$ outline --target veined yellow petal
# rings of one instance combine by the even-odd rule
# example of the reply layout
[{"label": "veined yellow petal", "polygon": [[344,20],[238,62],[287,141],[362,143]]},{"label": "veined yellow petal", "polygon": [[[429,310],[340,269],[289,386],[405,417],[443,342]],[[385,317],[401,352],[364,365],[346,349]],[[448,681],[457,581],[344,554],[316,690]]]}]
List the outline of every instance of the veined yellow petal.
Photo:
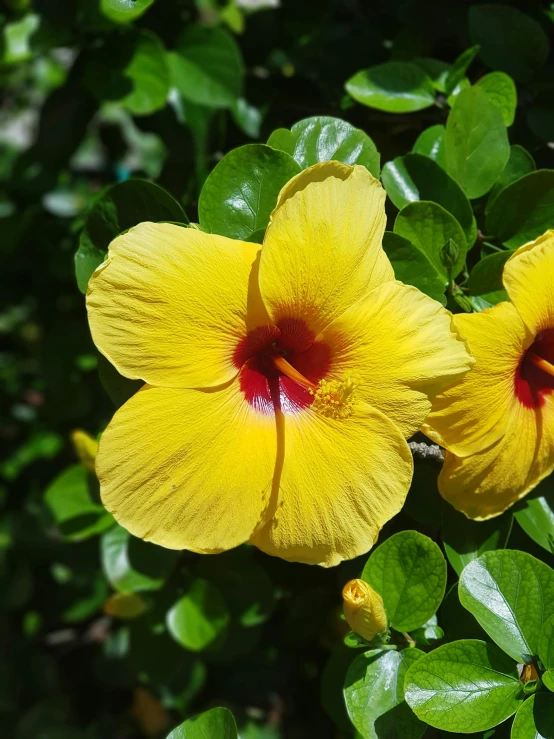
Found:
[{"label": "veined yellow petal", "polygon": [[554,470],[554,397],[546,397],[544,406],[539,410],[527,408],[521,404],[515,405],[510,412],[504,436],[486,449],[476,454],[461,458],[447,452],[444,466],[439,477],[439,489],[442,496],[456,508],[470,518],[481,520],[497,516],[524,496]]},{"label": "veined yellow petal", "polygon": [[401,509],[411,482],[413,467],[412,457],[406,442],[395,425],[379,411],[360,402],[350,417],[337,419],[323,416],[310,409],[299,414],[285,416],[285,457],[281,476],[279,505],[270,521],[251,538],[251,543],[268,553],[288,560],[329,567],[368,551],[376,540],[382,526]]},{"label": "veined yellow petal", "polygon": [[96,463],[103,502],[119,523],[136,536],[169,548],[209,553],[229,549],[246,541],[257,527],[263,525],[271,513],[271,495],[276,456],[276,435],[275,416],[259,414],[246,401],[234,380],[230,386],[214,391],[168,389],[148,387],[140,391],[118,410],[102,437]]},{"label": "veined yellow petal", "polygon": [[451,314],[438,303],[414,288],[398,282],[388,282],[375,289],[368,297],[352,306],[324,330],[321,336],[332,349],[332,374],[340,376],[349,371],[355,372],[359,379],[357,392],[360,398],[381,411],[396,424],[406,438],[414,434],[428,415],[433,397],[448,384],[471,369],[473,360],[467,350],[466,345],[453,324]]},{"label": "veined yellow petal", "polygon": [[510,298],[530,332],[535,335],[545,329],[554,329],[554,230],[549,230],[544,235],[518,249],[505,264],[503,275],[503,282]]},{"label": "veined yellow petal", "polygon": [[511,303],[505,302],[477,314],[458,314],[454,316],[455,324],[467,341],[476,361],[474,368],[458,382],[435,398],[431,412],[422,429],[427,435],[458,456],[467,456],[490,446],[504,434],[509,413],[520,404],[515,392],[516,374],[519,363],[530,342],[528,334],[515,307]]},{"label": "veined yellow petal", "polygon": [[238,373],[232,359],[233,353],[249,322],[252,328],[264,321],[264,309],[258,294],[256,260],[259,246],[169,224],[157,224],[145,222],[118,237],[110,245],[108,260],[92,275],[87,294],[87,306],[91,331],[96,346],[124,376],[165,387],[208,387],[223,384]]},{"label": "veined yellow petal", "polygon": [[263,244],[260,267],[260,288],[264,302],[273,321],[291,317],[304,320],[312,331],[317,333],[352,304],[385,281],[394,279],[393,269],[381,246],[385,225],[385,193],[379,182],[362,166],[349,167],[332,162],[310,168],[295,177],[284,189],[280,197],[280,204],[273,213]]}]

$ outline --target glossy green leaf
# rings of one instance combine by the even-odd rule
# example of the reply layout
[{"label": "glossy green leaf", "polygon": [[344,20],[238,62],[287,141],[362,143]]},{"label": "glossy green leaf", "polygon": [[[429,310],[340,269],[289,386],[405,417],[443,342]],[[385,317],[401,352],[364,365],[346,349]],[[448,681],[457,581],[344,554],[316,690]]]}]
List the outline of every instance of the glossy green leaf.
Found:
[{"label": "glossy green leaf", "polygon": [[344,697],[349,717],[355,727],[364,739],[418,739],[425,733],[426,725],[416,717],[404,701],[404,679],[408,669],[424,656],[424,652],[414,648],[398,651],[390,650],[386,651],[374,650],[358,655],[348,669],[344,686]]},{"label": "glossy green leaf", "polygon": [[536,238],[552,227],[552,214],[554,210],[554,170],[542,169],[526,175],[501,191],[492,204],[486,216],[486,231],[488,235],[498,237],[509,249],[514,249]]},{"label": "glossy green leaf", "polygon": [[74,465],[65,470],[51,482],[44,494],[45,501],[53,516],[55,521],[65,538],[70,541],[81,541],[104,531],[114,524],[113,518],[100,503],[91,496],[94,487],[98,487],[95,477],[86,472],[82,465]]},{"label": "glossy green leaf", "polygon": [[125,24],[131,22],[140,16],[153,4],[154,0],[100,0],[100,9],[103,14],[113,22]]},{"label": "glossy green leaf", "polygon": [[495,646],[480,640],[467,639],[443,645],[416,662],[408,671],[405,681],[405,697],[408,704],[419,718],[434,727],[448,731],[467,733],[487,730],[495,726],[516,712],[524,698],[516,664]]},{"label": "glossy green leaf", "polygon": [[132,536],[126,529],[117,525],[103,535],[101,543],[101,557],[104,574],[113,587],[120,592],[134,592],[154,590],[161,588],[173,569],[178,556],[177,552],[160,547]]},{"label": "glossy green leaf", "polygon": [[230,622],[230,614],[227,606],[222,596],[216,587],[204,579],[196,578],[191,584],[185,595],[180,598],[167,613],[167,625],[170,633],[177,642],[187,649],[194,651],[202,651],[214,643],[217,639],[223,635]]},{"label": "glossy green leaf", "polygon": [[399,631],[411,631],[424,625],[437,610],[444,596],[446,584],[446,562],[437,544],[427,537],[415,531],[403,531],[387,539],[372,553],[363,570],[362,579],[369,583],[382,597],[390,626]]},{"label": "glossy green leaf", "polygon": [[543,624],[539,640],[538,653],[540,659],[546,669],[554,669],[554,617],[550,617]]},{"label": "glossy green leaf", "polygon": [[473,43],[479,44],[481,57],[491,69],[503,71],[520,83],[528,82],[543,65],[548,55],[549,47],[547,36],[538,22],[526,14],[510,6],[497,4],[471,5],[468,16],[470,35]]},{"label": "glossy green leaf", "polygon": [[170,221],[183,223],[187,221],[184,211],[177,201],[161,187],[145,180],[130,179],[105,189],[95,201],[86,219],[78,249],[75,255],[75,268],[78,286],[82,293],[86,291],[91,274],[105,259],[109,244],[116,236],[143,221],[147,220],[155,222]]},{"label": "glossy green leaf", "polygon": [[521,146],[517,145],[510,146],[510,155],[507,163],[502,173],[490,192],[486,208],[487,213],[491,207],[493,202],[501,191],[530,172],[535,171],[536,167],[534,160],[530,153]]},{"label": "glossy green leaf", "polygon": [[401,113],[417,111],[432,106],[435,99],[433,84],[427,75],[415,64],[410,62],[390,61],[358,72],[346,82],[346,89],[353,99],[366,106],[393,113]]},{"label": "glossy green leaf", "polygon": [[502,251],[488,255],[479,261],[472,270],[468,279],[464,286],[469,290],[471,296],[478,297],[482,299],[491,305],[509,299],[503,285],[502,278],[504,266],[506,262],[511,255],[511,251]]},{"label": "glossy green leaf", "polygon": [[300,167],[290,155],[263,144],[248,144],[230,152],[219,162],[207,179],[201,192],[198,206],[201,227],[206,231],[238,239],[248,239],[254,232],[267,226],[271,212],[275,208],[280,190],[289,180],[301,171]]},{"label": "glossy green leaf", "polygon": [[533,695],[523,703],[516,714],[512,728],[511,739],[554,739],[554,696],[544,693]]},{"label": "glossy green leaf", "polygon": [[415,154],[419,154],[429,158],[436,162],[440,167],[445,168],[444,140],[445,136],[445,128],[442,124],[437,124],[426,129],[419,135],[414,144],[412,151]]},{"label": "glossy green leaf", "polygon": [[467,49],[459,55],[452,65],[452,66],[445,80],[445,92],[447,95],[451,95],[462,81],[467,70],[476,57],[479,52],[480,47],[476,45]]},{"label": "glossy green leaf", "polygon": [[484,90],[475,87],[463,91],[457,96],[446,124],[445,145],[446,170],[461,187],[470,199],[478,198],[490,190],[504,169],[509,157],[510,149],[506,127],[499,109],[492,103]]},{"label": "glossy green leaf", "polygon": [[510,550],[488,551],[466,566],[460,578],[459,595],[462,605],[473,614],[482,627],[499,646],[514,659],[520,662],[531,663],[538,652],[538,643],[543,623],[554,614],[554,570],[525,552]]},{"label": "glossy green leaf", "polygon": [[444,247],[451,238],[458,247],[458,258],[452,270],[452,276],[456,277],[463,269],[467,250],[465,235],[458,221],[447,211],[437,203],[425,201],[419,201],[407,204],[398,214],[394,224],[394,232],[412,243],[429,258],[437,271],[443,278],[449,281],[449,270],[445,265],[441,254]]},{"label": "glossy green leaf", "polygon": [[508,127],[512,125],[514,121],[517,103],[517,92],[515,84],[512,78],[508,75],[502,72],[491,72],[480,79],[475,85],[485,91],[490,100],[500,111],[505,124]]},{"label": "glossy green leaf", "polygon": [[515,509],[516,520],[526,534],[538,544],[549,552],[554,553],[554,477],[551,475],[539,484],[531,494],[518,503]]},{"label": "glossy green leaf", "polygon": [[359,164],[365,166],[375,177],[379,177],[380,165],[380,156],[373,142],[365,132],[340,119],[326,116],[317,116],[302,120],[292,126],[291,130],[279,129],[268,138],[268,145],[289,153],[303,169],[320,162],[335,160],[351,165]]},{"label": "glossy green leaf", "polygon": [[412,285],[439,302],[446,304],[445,292],[448,281],[436,268],[427,255],[406,239],[393,232],[385,232],[383,239],[383,248],[392,263],[396,279],[408,285]]},{"label": "glossy green leaf", "polygon": [[451,586],[447,592],[439,610],[437,616],[445,633],[445,640],[449,642],[467,638],[483,640],[487,639],[486,633],[474,618],[468,618],[467,612],[460,603],[458,592],[458,583],[456,582]]},{"label": "glossy green leaf", "polygon": [[232,36],[222,28],[196,25],[185,26],[177,41],[175,51],[168,54],[174,84],[184,98],[192,102],[212,108],[227,108],[234,105],[242,92],[244,73],[244,66],[240,50]]},{"label": "glossy green leaf", "polygon": [[460,575],[465,566],[485,552],[506,547],[512,526],[513,517],[510,511],[500,516],[487,521],[473,521],[457,511],[450,505],[444,502],[442,509],[442,536],[448,560],[458,575]]},{"label": "glossy green leaf", "polygon": [[463,228],[469,246],[473,245],[476,235],[476,227],[471,206],[466,196],[458,184],[435,162],[425,156],[413,153],[395,159],[386,163],[383,168],[381,178],[388,195],[396,207],[401,209],[410,202],[423,200],[438,203],[455,217]]},{"label": "glossy green leaf", "polygon": [[216,707],[189,719],[173,730],[167,737],[167,739],[238,739],[237,727],[232,713],[226,708]]}]

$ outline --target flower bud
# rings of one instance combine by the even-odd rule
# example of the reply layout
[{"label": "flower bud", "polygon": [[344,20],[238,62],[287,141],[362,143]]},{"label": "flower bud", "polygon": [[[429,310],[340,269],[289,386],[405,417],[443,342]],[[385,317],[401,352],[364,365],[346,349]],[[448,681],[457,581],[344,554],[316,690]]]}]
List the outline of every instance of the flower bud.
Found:
[{"label": "flower bud", "polygon": [[347,622],[352,630],[367,641],[371,641],[374,637],[387,629],[387,619],[386,614],[381,596],[373,590],[369,584],[360,579],[355,579],[348,582],[344,587],[342,593],[344,614]]},{"label": "flower bud", "polygon": [[456,242],[451,238],[444,244],[441,250],[440,254],[442,263],[448,270],[452,269],[458,260],[459,254],[459,248]]},{"label": "flower bud", "polygon": [[95,472],[95,461],[98,450],[98,443],[95,439],[85,432],[81,430],[74,430],[71,435],[71,439],[76,453],[86,470],[93,473]]}]

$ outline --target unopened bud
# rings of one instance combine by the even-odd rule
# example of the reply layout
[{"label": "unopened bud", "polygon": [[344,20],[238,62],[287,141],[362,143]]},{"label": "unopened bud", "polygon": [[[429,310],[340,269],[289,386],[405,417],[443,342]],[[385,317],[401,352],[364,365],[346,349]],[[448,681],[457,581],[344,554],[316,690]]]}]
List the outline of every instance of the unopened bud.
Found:
[{"label": "unopened bud", "polygon": [[81,430],[76,430],[71,433],[71,438],[75,451],[81,462],[87,471],[94,473],[95,469],[95,461],[98,450],[98,442],[92,436]]},{"label": "unopened bud", "polygon": [[458,260],[459,256],[459,248],[456,242],[450,237],[441,249],[440,256],[441,256],[441,260],[445,267],[450,270],[454,267]]},{"label": "unopened bud", "polygon": [[378,634],[385,632],[387,628],[387,619],[386,614],[381,596],[373,590],[369,584],[360,579],[355,579],[348,582],[344,587],[342,592],[344,613],[346,621],[354,632],[368,641],[370,641]]}]

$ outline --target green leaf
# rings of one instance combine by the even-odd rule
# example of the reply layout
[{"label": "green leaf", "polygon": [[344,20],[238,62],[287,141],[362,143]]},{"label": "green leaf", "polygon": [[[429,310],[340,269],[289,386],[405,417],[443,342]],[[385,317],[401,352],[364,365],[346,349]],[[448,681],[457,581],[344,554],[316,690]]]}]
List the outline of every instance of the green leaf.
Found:
[{"label": "green leaf", "polygon": [[549,670],[544,672],[541,678],[544,685],[549,691],[554,692],[554,670]]},{"label": "green leaf", "polygon": [[270,616],[275,606],[274,586],[271,579],[265,570],[256,560],[252,548],[242,547],[231,551],[222,553],[216,557],[205,557],[201,559],[197,571],[200,576],[211,582],[217,587],[227,603],[231,616],[237,620],[242,626],[251,627],[264,623]]},{"label": "green leaf", "polygon": [[217,707],[187,720],[169,734],[166,739],[238,739],[237,727],[232,713],[227,708]]},{"label": "green leaf", "polygon": [[490,190],[502,172],[509,158],[510,150],[506,127],[499,110],[489,99],[486,92],[477,86],[463,91],[457,96],[446,124],[445,143],[446,170],[462,188],[470,199],[478,198]]},{"label": "green leaf", "polygon": [[150,31],[142,30],[138,35],[133,33],[109,41],[106,47],[93,51],[85,70],[84,81],[88,89],[101,101],[109,100],[118,102],[134,115],[148,115],[162,108],[166,105],[170,87],[170,74],[165,50],[159,38]]},{"label": "green leaf", "polygon": [[554,553],[554,477],[551,475],[539,484],[532,493],[516,505],[515,516],[518,523],[528,536],[549,552]]},{"label": "green leaf", "polygon": [[486,211],[487,213],[491,207],[493,202],[500,192],[514,182],[536,169],[536,166],[533,158],[529,152],[519,145],[514,145],[510,147],[510,156],[504,169],[491,191],[487,202]]},{"label": "green leaf", "polygon": [[416,717],[404,701],[404,679],[408,669],[425,655],[415,647],[399,651],[389,651],[373,650],[357,656],[348,669],[344,687],[344,697],[349,717],[355,727],[364,739],[419,739],[425,733],[426,725]]},{"label": "green leaf", "polygon": [[131,22],[140,16],[153,4],[154,0],[100,0],[100,9],[103,14],[113,22],[125,24]]},{"label": "green leaf", "polygon": [[86,219],[78,249],[75,255],[75,268],[78,286],[82,293],[86,293],[88,282],[92,273],[105,259],[109,244],[116,236],[143,221],[163,222],[161,221],[187,222],[186,215],[177,201],[161,187],[145,180],[130,179],[107,188],[101,193],[95,201]]},{"label": "green leaf", "polygon": [[419,135],[414,144],[412,151],[415,154],[419,154],[429,158],[436,162],[441,168],[445,167],[444,139],[445,137],[445,128],[442,124],[437,124],[426,129]]},{"label": "green leaf", "polygon": [[134,592],[156,590],[161,588],[173,569],[178,556],[177,552],[160,547],[132,536],[127,530],[120,526],[115,526],[102,537],[101,544],[101,554],[103,571],[110,584],[117,590],[121,592]]},{"label": "green leaf", "polygon": [[515,84],[512,78],[508,75],[502,72],[492,72],[481,78],[476,84],[477,87],[485,91],[491,102],[499,109],[506,126],[511,126],[514,121],[517,103],[517,92]]},{"label": "green leaf", "polygon": [[493,645],[479,640],[467,639],[443,645],[416,662],[408,671],[405,681],[405,697],[408,704],[419,718],[434,727],[448,731],[467,733],[487,730],[495,726],[516,712],[523,699],[523,693],[516,665],[510,658]]},{"label": "green leaf", "polygon": [[447,642],[469,638],[483,640],[487,638],[486,634],[476,620],[467,617],[467,613],[460,602],[458,592],[458,581],[449,588],[438,612],[438,618],[445,632]]},{"label": "green leaf", "polygon": [[230,108],[242,94],[244,72],[244,65],[240,50],[232,36],[221,28],[196,25],[188,25],[178,38],[175,51],[168,54],[174,84],[184,98],[192,102],[212,108]]},{"label": "green leaf", "polygon": [[554,669],[554,617],[550,617],[543,624],[539,640],[538,653],[540,659],[546,669]]},{"label": "green leaf", "polygon": [[513,249],[535,239],[552,226],[552,214],[554,210],[554,170],[543,169],[528,174],[502,190],[493,202],[486,216],[486,228],[487,234],[493,235],[501,240],[508,248]]},{"label": "green leaf", "polygon": [[465,567],[459,582],[459,595],[462,605],[471,612],[490,637],[508,654],[519,662],[531,663],[538,652],[538,642],[543,623],[554,614],[554,570],[525,552],[509,550],[488,551]]},{"label": "green leaf", "polygon": [[461,271],[465,263],[467,248],[466,239],[462,228],[456,219],[441,206],[433,202],[420,201],[407,204],[398,214],[394,224],[394,232],[412,243],[429,258],[437,271],[443,278],[449,281],[449,271],[443,262],[441,254],[443,248],[450,238],[454,241],[458,248],[458,258],[452,270],[452,276],[456,277]]},{"label": "green leaf", "polygon": [[417,65],[430,79],[435,89],[440,92],[444,93],[446,89],[446,80],[451,69],[452,65],[446,62],[432,58],[422,58],[418,57],[413,60],[413,63]]},{"label": "green leaf", "polygon": [[216,166],[207,179],[201,192],[198,206],[201,227],[206,231],[238,239],[248,239],[254,232],[267,226],[271,212],[275,208],[280,190],[289,180],[301,171],[300,167],[289,154],[262,144],[249,144],[230,151]]},{"label": "green leaf", "polygon": [[479,52],[480,48],[477,44],[465,50],[454,62],[445,80],[445,93],[449,95],[453,94],[455,90],[465,76],[467,70],[476,57]]},{"label": "green leaf", "polygon": [[365,132],[340,119],[326,116],[317,116],[302,120],[292,126],[291,130],[279,129],[269,137],[267,144],[290,154],[303,169],[320,162],[335,160],[351,165],[359,164],[365,166],[375,177],[379,178],[380,166],[380,156],[373,142]]},{"label": "green leaf", "polygon": [[373,587],[382,597],[390,626],[399,631],[412,631],[424,625],[437,610],[445,593],[447,565],[439,547],[429,538],[415,531],[402,531],[389,538],[374,551],[366,563],[361,577]]},{"label": "green leaf", "polygon": [[447,557],[457,574],[460,575],[465,566],[485,552],[506,547],[512,526],[513,518],[511,512],[487,521],[473,521],[457,511],[450,505],[444,502],[442,509],[442,535]]},{"label": "green leaf", "polygon": [[460,187],[437,163],[422,155],[413,153],[403,156],[386,163],[383,168],[381,178],[388,195],[396,207],[401,209],[410,202],[423,200],[438,203],[455,217],[463,229],[469,246],[475,241],[476,233],[475,221],[470,203]]},{"label": "green leaf", "polygon": [[554,696],[542,692],[531,697],[525,701],[516,714],[512,728],[511,739],[554,739]]},{"label": "green leaf", "polygon": [[512,7],[496,4],[486,4],[484,5],[472,5],[469,10],[469,29],[472,42],[480,45],[480,54],[488,67],[507,73],[519,83],[529,82],[546,61],[549,50],[548,38],[540,25],[528,15]]},{"label": "green leaf", "polygon": [[170,633],[177,642],[187,649],[194,651],[202,651],[208,647],[224,634],[230,622],[230,614],[227,606],[222,596],[216,587],[204,579],[196,578],[190,586],[186,594],[179,599],[167,613],[167,625]]},{"label": "green leaf", "polygon": [[445,635],[443,629],[438,624],[438,620],[436,615],[434,615],[421,627],[411,632],[410,635],[417,644],[430,645],[437,641],[443,639]]},{"label": "green leaf", "polygon": [[509,251],[502,251],[488,255],[479,261],[472,270],[468,279],[464,286],[469,290],[471,296],[478,297],[486,301],[491,305],[508,299],[502,280],[504,265],[512,253]]},{"label": "green leaf", "polygon": [[104,531],[113,525],[114,519],[103,507],[100,503],[95,501],[90,493],[99,487],[94,476],[86,472],[85,468],[79,464],[67,468],[51,482],[44,494],[45,501],[64,537],[69,541],[81,541]]},{"label": "green leaf", "polygon": [[239,128],[248,136],[252,138],[259,138],[263,115],[260,109],[255,106],[250,104],[243,98],[237,98],[233,103],[231,107],[231,113],[234,121]]},{"label": "green leaf", "polygon": [[401,113],[417,111],[434,105],[435,99],[433,84],[427,75],[416,64],[408,62],[390,61],[358,72],[346,82],[345,87],[347,91],[354,100],[369,107],[393,113]]},{"label": "green leaf", "polygon": [[415,286],[424,293],[445,305],[446,299],[444,294],[447,286],[448,280],[441,274],[437,270],[426,254],[421,251],[408,240],[392,232],[385,232],[383,239],[383,248],[392,263],[396,279],[406,284]]}]

